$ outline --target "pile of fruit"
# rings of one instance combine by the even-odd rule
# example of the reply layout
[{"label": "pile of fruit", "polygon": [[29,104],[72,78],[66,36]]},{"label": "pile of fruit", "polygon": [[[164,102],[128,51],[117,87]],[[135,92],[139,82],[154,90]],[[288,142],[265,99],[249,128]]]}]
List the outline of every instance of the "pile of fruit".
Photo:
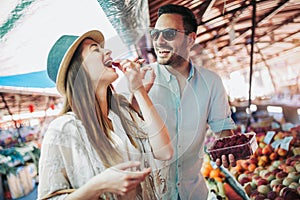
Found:
[{"label": "pile of fruit", "polygon": [[[251,199],[268,199],[272,200],[274,199],[278,200],[289,199],[300,199],[300,125],[288,131],[276,131],[272,139],[268,139],[266,144],[266,133],[264,132],[257,133],[256,136],[258,147],[255,153],[247,160],[239,160],[236,167],[231,168],[230,171],[236,178],[239,183],[244,187],[245,191],[250,198]],[[287,144],[283,144],[285,139],[289,139]],[[275,145],[280,143],[282,145]]]},{"label": "pile of fruit", "polygon": [[210,158],[206,155],[204,160],[205,160],[202,166],[201,171],[202,175],[205,177],[207,186],[210,192],[215,193],[217,199],[228,200],[243,200],[243,192],[245,195],[245,192],[240,190],[243,188],[237,188],[234,179],[229,179],[232,181],[229,181],[228,173],[226,175],[221,169],[221,168],[215,166],[213,167],[210,161]]}]

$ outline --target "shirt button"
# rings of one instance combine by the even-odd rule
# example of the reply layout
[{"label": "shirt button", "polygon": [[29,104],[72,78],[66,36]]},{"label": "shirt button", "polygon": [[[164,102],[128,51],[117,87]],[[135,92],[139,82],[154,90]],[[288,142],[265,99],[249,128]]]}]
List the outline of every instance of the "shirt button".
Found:
[{"label": "shirt button", "polygon": [[180,183],[177,183],[177,186],[180,186]]},{"label": "shirt button", "polygon": [[180,163],[178,166],[179,167],[181,167]]}]

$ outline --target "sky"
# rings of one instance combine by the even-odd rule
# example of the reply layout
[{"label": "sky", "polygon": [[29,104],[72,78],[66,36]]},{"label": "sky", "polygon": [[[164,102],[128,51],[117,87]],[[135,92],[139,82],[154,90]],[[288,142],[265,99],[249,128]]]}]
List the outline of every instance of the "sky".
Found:
[{"label": "sky", "polygon": [[[97,29],[102,31],[106,39],[106,47],[112,50],[113,52],[118,51],[122,48],[126,49],[116,32],[106,17],[100,6],[96,0],[36,0],[23,10],[22,15],[16,22],[14,27],[0,39],[0,76],[6,76],[29,73],[39,71],[46,70],[47,55],[51,47],[60,36],[64,34],[79,35],[91,29]],[[5,1],[0,1],[0,20],[1,26],[7,21],[15,7],[23,1],[7,0]]]}]

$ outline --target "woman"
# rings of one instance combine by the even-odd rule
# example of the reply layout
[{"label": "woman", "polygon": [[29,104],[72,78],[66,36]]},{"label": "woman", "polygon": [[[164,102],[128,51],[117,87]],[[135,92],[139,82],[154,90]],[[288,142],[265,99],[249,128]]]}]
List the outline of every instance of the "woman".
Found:
[{"label": "woman", "polygon": [[155,186],[161,187],[159,180],[163,177],[156,177],[149,167],[152,155],[158,160],[167,160],[172,157],[173,151],[167,129],[152,104],[142,83],[143,74],[139,68],[139,61],[135,62],[124,60],[116,63],[128,78],[130,90],[140,106],[142,116],[138,115],[124,97],[115,93],[111,83],[119,77],[112,65],[111,51],[103,48],[104,38],[101,32],[94,30],[86,33],[79,37],[66,35],[61,37],[53,46],[48,56],[47,70],[49,76],[56,84],[57,90],[65,97],[65,101],[61,116],[51,122],[43,140],[39,168],[39,174],[40,180],[38,190],[38,199],[113,199],[154,199],[159,198],[160,192]]}]

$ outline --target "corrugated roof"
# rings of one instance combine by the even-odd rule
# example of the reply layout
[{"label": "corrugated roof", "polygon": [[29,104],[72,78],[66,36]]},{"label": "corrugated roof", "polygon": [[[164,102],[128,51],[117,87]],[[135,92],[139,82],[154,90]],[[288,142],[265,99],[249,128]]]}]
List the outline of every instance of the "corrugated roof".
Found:
[{"label": "corrugated roof", "polygon": [[[215,0],[195,1],[177,0],[173,1],[169,0],[164,1],[156,0],[149,0],[150,23],[153,28],[157,19],[157,9],[161,6],[169,3],[183,5],[189,7],[197,17],[199,26],[198,27],[196,43],[201,44],[202,49],[204,49],[207,57],[214,61],[215,65],[210,66],[211,69],[218,72],[221,76],[226,77],[231,72],[244,69],[248,71],[250,66],[251,46],[251,39],[253,23],[253,4],[256,4],[255,22],[256,21],[254,41],[253,62],[253,70],[257,69],[261,67],[267,67],[273,79],[275,89],[278,90],[284,85],[288,85],[299,84],[300,68],[300,0],[259,0],[255,1],[233,0]],[[283,80],[276,77],[276,67],[291,67],[293,71],[297,74],[297,80],[293,77]],[[283,69],[282,73],[286,73]]]}]

